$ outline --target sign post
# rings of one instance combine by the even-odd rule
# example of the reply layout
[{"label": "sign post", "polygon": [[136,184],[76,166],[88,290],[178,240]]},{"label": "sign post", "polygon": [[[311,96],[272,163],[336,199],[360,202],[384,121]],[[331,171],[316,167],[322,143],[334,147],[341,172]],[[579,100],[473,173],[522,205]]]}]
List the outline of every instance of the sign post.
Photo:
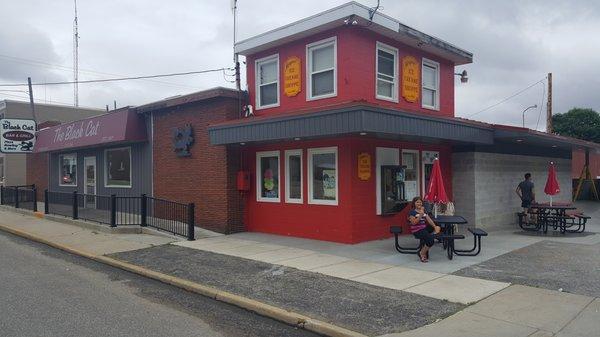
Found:
[{"label": "sign post", "polygon": [[35,144],[37,128],[35,120],[21,119],[0,119],[0,152],[5,153],[32,153]]}]

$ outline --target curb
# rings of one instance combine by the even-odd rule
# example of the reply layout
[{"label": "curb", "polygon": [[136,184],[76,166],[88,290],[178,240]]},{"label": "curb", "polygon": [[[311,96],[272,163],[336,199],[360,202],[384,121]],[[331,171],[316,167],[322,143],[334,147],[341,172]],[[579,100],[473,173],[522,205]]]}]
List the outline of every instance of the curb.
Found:
[{"label": "curb", "polygon": [[152,279],[207,297],[242,308],[296,327],[320,334],[333,337],[367,337],[366,335],[350,330],[291,311],[286,310],[245,297],[187,280],[151,270],[146,268],[101,255],[95,255],[44,239],[26,232],[8,227],[0,224],[0,230],[22,237],[29,240],[38,242],[69,253],[83,257]]}]

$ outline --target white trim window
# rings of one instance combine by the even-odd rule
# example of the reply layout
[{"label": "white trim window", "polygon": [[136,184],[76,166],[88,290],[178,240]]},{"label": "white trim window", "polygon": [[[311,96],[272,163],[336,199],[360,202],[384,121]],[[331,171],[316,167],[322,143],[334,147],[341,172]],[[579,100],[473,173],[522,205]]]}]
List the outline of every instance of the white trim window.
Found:
[{"label": "white trim window", "polygon": [[334,205],[338,205],[338,182],[339,178],[338,161],[338,151],[337,147],[331,147],[327,148],[318,148],[308,149],[308,191],[309,195],[308,204]]},{"label": "white trim window", "polygon": [[322,98],[333,97],[337,95],[337,38],[333,37],[306,45],[307,69],[307,100],[320,99]]},{"label": "white trim window", "polygon": [[419,154],[419,150],[402,150],[401,157],[402,162],[401,164],[405,169],[405,182],[405,196],[406,200],[411,200],[417,196],[421,196],[420,189],[420,175]]},{"label": "white trim window", "polygon": [[302,193],[303,185],[303,169],[302,150],[286,150],[285,153],[285,201],[288,203],[303,203],[303,197]]},{"label": "white trim window", "polygon": [[440,67],[439,63],[423,58],[422,61],[422,107],[435,110],[439,110],[439,71]]},{"label": "white trim window", "polygon": [[379,99],[388,100],[398,102],[398,51],[397,49],[379,42],[377,42],[376,49],[376,98]]},{"label": "white trim window", "polygon": [[256,86],[256,105],[257,109],[273,107],[279,106],[279,55],[275,54],[268,57],[262,58],[255,61]]},{"label": "white trim window", "polygon": [[131,147],[123,147],[121,148],[116,148],[106,149],[104,152],[104,186],[108,188],[132,188],[132,166]]},{"label": "white trim window", "polygon": [[59,186],[77,187],[77,156],[76,152],[71,154],[61,154],[58,159],[59,165]]},{"label": "white trim window", "polygon": [[279,160],[280,156],[279,151],[256,152],[256,175],[257,197],[257,201],[270,202],[280,202],[280,164]]}]

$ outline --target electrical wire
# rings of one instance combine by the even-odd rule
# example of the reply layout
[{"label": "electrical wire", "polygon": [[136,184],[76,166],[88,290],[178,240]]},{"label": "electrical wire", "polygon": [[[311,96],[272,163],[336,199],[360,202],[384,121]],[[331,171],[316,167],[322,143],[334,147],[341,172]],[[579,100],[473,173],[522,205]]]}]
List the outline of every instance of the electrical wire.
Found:
[{"label": "electrical wire", "polygon": [[[43,103],[55,103],[67,106],[72,106],[73,104],[74,103],[69,103],[58,101],[42,99],[35,99],[34,97],[34,102]],[[6,96],[11,97],[24,99],[23,102],[28,102],[29,98],[29,96],[22,96],[11,94],[5,94],[7,93],[0,92],[1,97],[2,96]],[[90,106],[90,109],[98,109],[96,108],[91,108]],[[79,108],[84,108],[80,106]]]},{"label": "electrical wire", "polygon": [[[105,79],[88,80],[76,81],[80,84],[87,83],[94,83],[111,82],[133,80],[137,80],[153,78],[168,77],[190,75],[207,73],[227,70],[231,70],[234,68],[220,68],[216,69],[213,69],[198,71],[183,72],[177,73],[162,74],[130,77],[113,78]],[[62,82],[54,82],[36,83],[32,83],[32,86],[49,85],[56,85],[75,84],[75,81],[64,81]],[[0,84],[0,88],[1,87],[27,86],[29,83],[17,83],[15,84]]]},{"label": "electrical wire", "polygon": [[544,77],[544,78],[540,80],[513,94],[498,102],[479,111],[474,113],[467,116],[467,118],[469,118],[478,114],[484,112],[493,108],[517,96],[531,88],[540,83],[544,81],[548,77]]}]

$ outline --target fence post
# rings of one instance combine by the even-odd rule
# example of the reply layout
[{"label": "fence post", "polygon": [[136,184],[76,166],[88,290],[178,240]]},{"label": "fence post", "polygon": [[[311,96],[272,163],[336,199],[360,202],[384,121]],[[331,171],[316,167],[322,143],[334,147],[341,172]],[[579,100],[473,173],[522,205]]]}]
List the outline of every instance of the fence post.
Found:
[{"label": "fence post", "polygon": [[116,199],[116,195],[114,194],[113,193],[110,197],[110,227],[116,227],[116,206],[117,204]]},{"label": "fence post", "polygon": [[4,194],[5,194],[4,190],[4,186],[0,186],[0,205],[4,205]]},{"label": "fence post", "polygon": [[33,195],[33,211],[36,212],[38,211],[37,206],[37,189],[36,189],[34,184],[32,189]]},{"label": "fence post", "polygon": [[49,214],[49,193],[48,189],[45,189],[44,192],[44,212],[45,214]]},{"label": "fence post", "polygon": [[146,194],[142,194],[141,197],[141,225],[142,227],[146,227],[147,225],[147,198]]},{"label": "fence post", "polygon": [[78,219],[78,200],[77,191],[73,191],[72,210],[72,218],[74,219]]},{"label": "fence post", "polygon": [[188,240],[192,242],[195,238],[194,231],[195,226],[194,222],[195,218],[195,204],[193,203],[189,203],[188,206]]},{"label": "fence post", "polygon": [[14,187],[15,191],[15,208],[19,208],[19,191],[18,187]]}]

